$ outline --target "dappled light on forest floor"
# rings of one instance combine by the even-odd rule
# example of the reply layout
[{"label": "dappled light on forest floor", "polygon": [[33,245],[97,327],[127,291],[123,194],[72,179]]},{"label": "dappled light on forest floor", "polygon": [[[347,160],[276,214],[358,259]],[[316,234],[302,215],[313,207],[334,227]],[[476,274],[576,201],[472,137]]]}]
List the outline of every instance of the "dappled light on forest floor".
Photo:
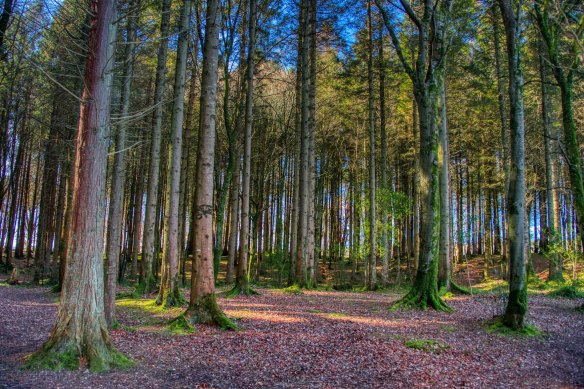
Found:
[{"label": "dappled light on forest floor", "polygon": [[88,374],[84,371],[45,372],[26,372],[18,369],[23,356],[40,346],[51,328],[57,307],[54,297],[46,288],[0,287],[0,311],[8,313],[0,316],[0,340],[4,351],[0,358],[0,384],[40,387],[191,387],[195,386],[226,387],[398,387],[402,386],[455,387],[567,387],[584,385],[584,370],[581,356],[584,352],[583,315],[573,308],[582,301],[553,298],[541,295],[530,296],[529,322],[544,332],[542,336],[530,338],[512,337],[488,333],[486,323],[500,309],[498,300],[489,295],[455,297],[449,302],[456,310],[450,314],[431,311],[390,311],[388,307],[400,296],[369,292],[331,292],[307,291],[300,296],[261,289],[261,295],[248,298],[218,299],[219,304],[242,330],[234,332],[199,324],[193,334],[175,335],[168,330],[168,322],[184,311],[185,306],[166,310],[155,305],[152,299],[121,299],[117,301],[119,328],[110,333],[117,347],[137,362],[134,368],[97,375]]}]

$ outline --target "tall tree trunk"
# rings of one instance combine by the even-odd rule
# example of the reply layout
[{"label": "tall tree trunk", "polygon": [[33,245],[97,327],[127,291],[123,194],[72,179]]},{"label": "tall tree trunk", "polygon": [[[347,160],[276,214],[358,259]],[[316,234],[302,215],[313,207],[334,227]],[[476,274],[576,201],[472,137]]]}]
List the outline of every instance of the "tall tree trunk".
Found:
[{"label": "tall tree trunk", "polygon": [[[388,179],[388,165],[387,156],[388,152],[386,127],[385,82],[385,63],[383,47],[384,46],[382,24],[380,24],[379,35],[378,57],[379,67],[379,104],[381,147],[381,186],[384,191],[384,196],[389,194],[390,189]],[[387,209],[382,209],[382,243],[383,247],[381,281],[381,286],[385,288],[388,282],[389,274],[390,243],[388,231],[390,227],[388,224],[389,221]],[[391,224],[392,242],[394,232],[393,223]],[[393,220],[393,209],[392,211],[392,222]]]},{"label": "tall tree trunk", "polygon": [[368,290],[375,290],[376,286],[377,271],[376,250],[376,170],[375,150],[376,148],[375,125],[375,107],[374,96],[373,73],[373,34],[371,8],[371,4],[369,0],[367,4],[368,26],[368,61],[367,65],[368,77],[368,107],[369,129],[369,231],[368,278],[366,284]]},{"label": "tall tree trunk", "polygon": [[106,321],[110,329],[115,323],[115,300],[122,239],[123,209],[126,175],[126,146],[128,126],[134,60],[135,32],[138,15],[139,3],[135,0],[131,0],[128,4],[128,11],[126,23],[126,36],[123,73],[121,83],[121,100],[120,123],[116,135],[115,151],[110,194],[108,224],[107,228],[105,272],[105,311]]},{"label": "tall tree trunk", "polygon": [[239,295],[249,295],[254,293],[249,284],[249,269],[248,269],[250,250],[249,244],[250,240],[250,195],[251,173],[252,133],[253,120],[254,66],[256,23],[257,17],[255,0],[249,0],[248,31],[248,46],[246,76],[246,90],[245,109],[243,143],[243,164],[242,187],[241,214],[241,223],[239,239],[240,248],[239,249],[238,262],[235,286],[229,294],[230,296]]},{"label": "tall tree trunk", "polygon": [[85,69],[85,86],[83,91],[78,130],[73,203],[67,266],[57,320],[48,339],[40,349],[29,357],[27,365],[32,368],[51,366],[55,369],[64,368],[78,368],[82,358],[88,361],[91,370],[98,371],[125,366],[130,363],[124,356],[115,350],[108,334],[104,311],[102,250],[103,246],[105,190],[106,185],[107,141],[109,134],[109,122],[111,87],[111,67],[115,41],[115,0],[93,0],[91,4],[91,26],[88,37],[88,57]]},{"label": "tall tree trunk", "polygon": [[299,34],[302,36],[298,43],[301,44],[301,64],[300,69],[302,73],[301,80],[300,129],[300,149],[299,168],[298,205],[297,236],[295,283],[302,287],[307,286],[306,261],[309,203],[310,199],[309,192],[309,131],[308,127],[309,115],[308,99],[309,91],[309,0],[302,0],[300,6],[300,23]]},{"label": "tall tree trunk", "polygon": [[146,201],[146,212],[145,216],[142,259],[142,265],[140,277],[141,289],[144,293],[149,293],[155,290],[155,280],[153,274],[154,257],[155,253],[157,209],[159,194],[160,163],[161,157],[161,136],[163,107],[163,98],[166,81],[165,75],[168,44],[169,28],[171,5],[171,0],[162,0],[160,36],[160,45],[158,49],[158,56],[154,96],[154,103],[155,107],[152,119],[152,128],[148,182]]},{"label": "tall tree trunk", "polygon": [[450,158],[449,153],[449,142],[447,118],[446,105],[446,96],[445,83],[443,78],[441,88],[441,101],[440,114],[441,118],[440,122],[439,137],[438,154],[440,181],[440,232],[438,278],[438,286],[450,289],[451,261],[450,236],[450,222],[451,218],[450,211],[450,188],[449,165]]},{"label": "tall tree trunk", "polygon": [[216,324],[224,328],[236,328],[234,324],[227,318],[216,302],[213,268],[213,176],[215,157],[217,77],[220,18],[220,2],[216,0],[207,1],[201,87],[199,136],[196,169],[196,187],[194,204],[197,215],[193,228],[194,240],[190,301],[187,310],[178,320],[187,325],[198,323]]},{"label": "tall tree trunk", "polygon": [[506,32],[509,74],[510,123],[511,135],[511,149],[509,175],[509,188],[507,196],[507,206],[509,237],[510,269],[509,280],[509,297],[502,323],[511,328],[522,328],[527,310],[527,297],[525,243],[525,171],[524,125],[523,88],[523,77],[521,68],[520,33],[521,7],[516,5],[512,0],[498,0]]},{"label": "tall tree trunk", "polygon": [[191,16],[192,0],[184,0],[181,11],[179,26],[179,35],[177,47],[177,54],[175,71],[173,105],[172,112],[168,162],[169,170],[167,177],[165,207],[166,212],[164,224],[164,245],[163,252],[165,267],[167,271],[165,278],[161,280],[160,289],[156,302],[166,307],[170,307],[182,304],[183,300],[179,289],[178,276],[179,256],[183,254],[178,245],[179,225],[179,208],[182,152],[182,139],[184,115],[184,101],[190,22]]}]

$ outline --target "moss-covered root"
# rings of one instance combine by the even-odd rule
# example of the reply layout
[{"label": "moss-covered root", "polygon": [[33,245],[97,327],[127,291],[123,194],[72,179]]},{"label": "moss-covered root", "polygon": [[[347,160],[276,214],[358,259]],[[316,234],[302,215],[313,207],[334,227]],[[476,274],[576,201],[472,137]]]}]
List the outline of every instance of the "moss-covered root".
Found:
[{"label": "moss-covered root", "polygon": [[450,283],[450,291],[454,293],[469,295],[471,295],[472,294],[470,289],[468,289],[452,281]]},{"label": "moss-covered root", "polygon": [[112,345],[103,345],[86,348],[80,352],[74,346],[60,347],[52,347],[48,343],[36,352],[26,357],[26,361],[23,368],[33,370],[49,370],[60,371],[64,369],[71,370],[75,370],[79,368],[82,360],[86,360],[89,365],[90,371],[95,372],[100,372],[118,368],[126,368],[134,366],[134,362],[115,349]]},{"label": "moss-covered root", "polygon": [[185,318],[191,325],[196,324],[206,324],[215,325],[227,330],[239,330],[239,327],[229,319],[217,304],[215,293],[211,293],[198,298],[194,304],[191,303],[184,315]]},{"label": "moss-covered root", "polygon": [[248,284],[244,286],[240,282],[236,282],[236,283],[233,288],[225,293],[225,297],[228,298],[234,298],[238,296],[246,296],[259,295],[259,293],[251,288]]},{"label": "moss-covered root", "polygon": [[155,302],[157,305],[161,305],[163,308],[167,309],[184,305],[186,302],[186,300],[180,291],[177,285],[176,287],[171,290],[166,288],[159,293]]},{"label": "moss-covered root", "polygon": [[438,292],[437,288],[419,288],[414,285],[408,294],[396,302],[391,306],[391,310],[397,310],[402,308],[409,309],[420,309],[424,310],[428,308],[432,308],[438,311],[447,312],[452,312],[453,310],[450,306],[443,301]]},{"label": "moss-covered root", "polygon": [[543,334],[541,330],[531,325],[524,324],[523,326],[514,328],[507,325],[505,321],[504,317],[499,317],[494,320],[487,323],[487,332],[510,336],[520,336],[533,337],[538,336]]},{"label": "moss-covered root", "polygon": [[168,328],[171,333],[179,335],[189,334],[195,332],[194,326],[189,323],[186,319],[184,314],[181,315],[174,319],[170,321]]}]

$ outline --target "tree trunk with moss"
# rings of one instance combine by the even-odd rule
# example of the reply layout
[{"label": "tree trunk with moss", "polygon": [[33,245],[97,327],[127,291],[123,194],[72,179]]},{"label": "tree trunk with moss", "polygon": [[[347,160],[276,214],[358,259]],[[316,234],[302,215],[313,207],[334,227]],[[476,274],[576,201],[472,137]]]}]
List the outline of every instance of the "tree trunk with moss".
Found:
[{"label": "tree trunk with moss", "polygon": [[188,52],[188,36],[192,4],[192,0],[185,0],[182,7],[179,25],[179,35],[177,47],[177,55],[175,71],[174,90],[171,124],[171,136],[169,146],[169,172],[167,176],[164,233],[164,247],[163,252],[166,274],[160,285],[160,290],[156,302],[166,307],[181,305],[184,300],[179,289],[179,275],[178,271],[179,259],[183,251],[178,247],[179,223],[180,180],[182,153],[182,139],[184,115],[184,101],[186,77],[186,67]]},{"label": "tree trunk with moss", "polygon": [[92,371],[100,371],[118,367],[128,366],[131,362],[115,349],[108,334],[104,311],[103,276],[103,240],[104,224],[107,151],[109,128],[112,56],[115,39],[115,0],[95,0],[90,3],[91,27],[88,37],[88,55],[85,71],[85,86],[83,91],[77,140],[77,153],[75,165],[73,199],[66,270],[57,320],[48,339],[40,349],[28,357],[27,368],[74,369],[79,367],[81,360],[87,360]]},{"label": "tree trunk with moss", "polygon": [[584,31],[581,18],[569,16],[573,5],[568,0],[549,3],[536,3],[534,9],[537,23],[547,50],[547,56],[560,91],[565,148],[565,152],[573,197],[574,207],[577,217],[577,224],[580,237],[584,239],[584,188],[582,174],[582,165],[576,125],[574,114],[574,79],[577,75],[581,60],[581,41],[584,35]]},{"label": "tree trunk with moss", "polygon": [[405,58],[395,24],[385,6],[381,4],[381,0],[375,1],[382,14],[384,23],[388,31],[397,55],[412,83],[419,120],[420,147],[419,152],[419,169],[420,223],[421,227],[420,234],[419,262],[414,283],[408,294],[395,304],[394,308],[405,307],[428,308],[450,312],[451,308],[440,298],[438,291],[438,271],[440,228],[440,193],[438,161],[438,126],[440,114],[440,98],[446,53],[446,32],[451,12],[452,2],[447,0],[436,7],[432,0],[424,0],[420,16],[406,1],[404,11],[417,27],[419,36],[416,62],[413,64]]},{"label": "tree trunk with moss", "polygon": [[142,263],[140,275],[140,288],[143,293],[149,293],[155,290],[155,279],[153,273],[153,267],[155,252],[156,230],[160,175],[161,145],[161,136],[163,107],[163,98],[166,81],[165,77],[169,30],[171,0],[162,0],[160,35],[161,37],[158,51],[158,55],[154,96],[154,103],[155,107],[152,118],[152,127],[148,181],[146,200],[146,208],[144,225],[142,257]]},{"label": "tree trunk with moss", "polygon": [[215,156],[216,124],[216,109],[218,54],[220,21],[219,0],[209,0],[207,3],[203,55],[200,108],[200,119],[196,169],[196,186],[194,204],[196,214],[193,227],[193,254],[190,301],[187,310],[179,319],[186,325],[201,323],[218,325],[224,328],[236,328],[217,305],[215,294],[215,287],[213,271],[213,179]]},{"label": "tree trunk with moss", "polygon": [[[525,171],[524,125],[523,90],[523,77],[521,67],[521,59],[520,44],[521,38],[519,25],[521,8],[516,5],[513,0],[498,0],[506,33],[508,60],[509,86],[511,145],[509,176],[509,188],[507,196],[507,210],[509,249],[509,296],[507,306],[502,319],[504,325],[514,329],[520,329],[525,325],[524,321],[527,310],[527,297],[525,243]],[[518,7],[519,14],[515,14]]]}]

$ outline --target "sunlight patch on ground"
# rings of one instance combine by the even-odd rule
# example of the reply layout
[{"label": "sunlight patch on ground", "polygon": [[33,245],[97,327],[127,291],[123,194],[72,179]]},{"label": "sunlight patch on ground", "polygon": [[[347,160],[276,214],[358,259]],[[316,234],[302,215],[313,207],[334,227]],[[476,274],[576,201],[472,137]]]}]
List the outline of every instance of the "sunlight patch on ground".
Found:
[{"label": "sunlight patch on ground", "polygon": [[296,323],[307,322],[304,318],[287,315],[281,313],[277,311],[254,311],[243,309],[239,310],[235,310],[227,309],[225,311],[228,316],[233,317],[237,319],[247,319],[268,321],[276,323]]}]

